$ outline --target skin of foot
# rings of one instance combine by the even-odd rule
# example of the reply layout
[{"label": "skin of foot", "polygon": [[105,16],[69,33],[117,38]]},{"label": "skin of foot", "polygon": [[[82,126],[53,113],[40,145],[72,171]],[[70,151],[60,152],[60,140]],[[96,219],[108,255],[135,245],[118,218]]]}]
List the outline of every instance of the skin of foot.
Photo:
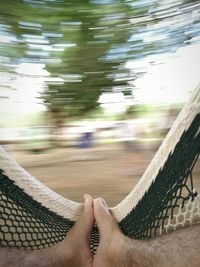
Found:
[{"label": "skin of foot", "polygon": [[92,263],[93,259],[90,249],[90,239],[94,223],[93,200],[91,196],[85,194],[84,199],[85,197],[84,211],[80,218],[77,222],[72,228],[65,239],[57,247],[57,256],[60,260],[62,258],[63,265],[60,266],[67,267],[92,267]]},{"label": "skin of foot", "polygon": [[95,256],[93,262],[93,267],[116,267],[114,266],[120,267],[131,266],[133,265],[129,265],[129,260],[127,257],[127,247],[130,242],[128,238],[124,236],[115,220],[111,214],[105,202],[102,198],[94,199],[94,215],[96,223],[98,227],[100,238],[100,242]]}]

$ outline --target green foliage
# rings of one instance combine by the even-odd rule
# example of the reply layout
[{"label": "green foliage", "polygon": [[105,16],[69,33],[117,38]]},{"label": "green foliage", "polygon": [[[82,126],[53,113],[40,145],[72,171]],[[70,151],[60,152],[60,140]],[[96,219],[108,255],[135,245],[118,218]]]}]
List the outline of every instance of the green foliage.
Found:
[{"label": "green foliage", "polygon": [[149,106],[144,104],[137,104],[130,106],[126,111],[125,116],[128,117],[134,118],[145,115],[149,110]]},{"label": "green foliage", "polygon": [[[61,58],[60,62],[56,64],[49,64],[47,61],[47,70],[55,76],[62,79],[62,84],[52,84],[50,83],[43,96],[44,101],[48,107],[57,125],[62,124],[66,116],[81,116],[98,107],[98,100],[101,93],[105,91],[112,91],[114,86],[120,86],[122,91],[127,91],[127,81],[130,74],[124,67],[126,60],[125,53],[120,51],[126,46],[127,40],[131,35],[130,30],[127,26],[128,22],[128,11],[131,9],[121,1],[116,1],[112,4],[107,4],[95,3],[95,1],[79,1],[72,3],[65,1],[62,5],[58,5],[57,16],[54,15],[54,26],[57,21],[57,33],[60,33],[59,43],[61,47],[67,47],[61,51],[56,51],[51,53],[52,59]],[[117,81],[116,77],[123,74],[124,72],[124,78]],[[54,45],[55,40],[50,40],[50,44]]]},{"label": "green foliage", "polygon": [[[47,81],[46,87],[41,97],[48,110],[55,125],[59,127],[70,117],[84,116],[99,107],[98,100],[100,95],[104,92],[123,92],[125,96],[134,93],[132,83],[137,76],[130,72],[126,67],[127,61],[141,58],[156,53],[165,52],[176,48],[192,38],[198,32],[194,29],[188,37],[188,29],[185,25],[191,26],[191,21],[176,26],[176,22],[184,20],[184,11],[193,12],[188,3],[180,5],[177,1],[177,7],[179,11],[175,18],[174,6],[157,0],[150,1],[130,0],[44,0],[0,0],[0,37],[5,35],[8,40],[0,43],[0,72],[15,74],[15,66],[22,62],[43,63],[51,76]],[[172,24],[170,28],[170,11],[172,15]],[[194,19],[196,30],[199,23]],[[129,113],[133,112],[130,108]]]}]

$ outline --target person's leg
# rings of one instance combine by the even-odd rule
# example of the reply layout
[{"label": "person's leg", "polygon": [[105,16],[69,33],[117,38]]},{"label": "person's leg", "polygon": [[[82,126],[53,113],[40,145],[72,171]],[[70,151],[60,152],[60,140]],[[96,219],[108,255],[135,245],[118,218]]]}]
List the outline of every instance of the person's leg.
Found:
[{"label": "person's leg", "polygon": [[94,199],[94,215],[99,230],[100,238],[100,243],[94,258],[93,267],[167,267],[188,267],[186,266],[195,267],[200,266],[200,224],[181,229],[169,234],[147,241],[136,240],[128,238],[121,232],[117,223],[109,211],[104,200],[100,199]]},{"label": "person's leg", "polygon": [[90,196],[86,195],[85,198],[85,202],[84,211],[80,218],[70,231],[67,236],[63,241],[52,247],[45,249],[33,251],[18,250],[14,249],[4,248],[0,247],[0,267],[65,267],[92,267],[92,256],[90,252],[90,240],[91,232],[93,228],[94,221],[93,206],[93,200]]}]

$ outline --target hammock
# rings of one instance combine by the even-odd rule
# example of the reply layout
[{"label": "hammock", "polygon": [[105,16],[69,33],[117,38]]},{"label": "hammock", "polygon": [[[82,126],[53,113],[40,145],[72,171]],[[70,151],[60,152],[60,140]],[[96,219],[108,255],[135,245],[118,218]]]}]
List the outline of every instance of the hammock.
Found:
[{"label": "hammock", "polygon": [[[174,230],[179,227],[195,223],[200,221],[200,196],[193,187],[192,171],[200,153],[200,86],[198,86],[185,106],[179,115],[165,139],[138,183],[131,193],[120,203],[110,210],[124,233],[131,238],[140,239],[149,239],[170,231]],[[52,246],[64,239],[64,238],[80,215],[83,209],[83,205],[65,198],[52,191],[33,177],[22,168],[0,147],[0,246],[28,249],[40,249]],[[98,243],[98,229],[94,227],[91,242],[91,249],[94,250]]]}]

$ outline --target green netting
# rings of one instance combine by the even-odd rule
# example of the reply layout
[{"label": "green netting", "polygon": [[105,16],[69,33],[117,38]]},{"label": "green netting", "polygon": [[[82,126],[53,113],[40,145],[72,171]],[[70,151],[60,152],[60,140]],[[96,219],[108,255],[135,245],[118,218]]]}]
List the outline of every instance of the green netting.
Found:
[{"label": "green netting", "polygon": [[[131,238],[144,239],[150,238],[157,235],[157,230],[164,226],[166,220],[173,215],[174,210],[180,206],[184,206],[184,204],[189,198],[193,199],[197,194],[193,188],[192,175],[193,168],[199,156],[200,150],[200,114],[198,114],[193,121],[188,130],[184,132],[181,138],[172,152],[168,157],[166,162],[149,189],[137,205],[119,224],[124,233]],[[29,196],[10,179],[1,168],[0,173],[0,245],[8,247],[16,247],[28,249],[39,249],[51,246],[57,243],[63,239],[74,224],[71,220],[65,219],[46,208]],[[98,243],[98,232],[95,226],[91,240],[91,249],[94,251]]]},{"label": "green netting", "polygon": [[75,222],[65,219],[49,210],[36,201],[30,196],[28,195],[11,180],[6,176],[2,170],[0,170],[0,239],[1,245],[6,246],[23,247],[25,248],[36,249],[50,246],[62,240]]},{"label": "green netting", "polygon": [[120,223],[120,227],[127,236],[138,239],[146,239],[154,237],[159,233],[160,229],[165,226],[169,218],[173,218],[174,211],[181,206],[182,208],[186,201],[190,199],[193,200],[197,193],[193,187],[192,171],[200,153],[200,114],[198,114],[193,121],[188,130],[184,132],[181,138],[177,144],[173,152],[169,156],[162,169],[161,168],[155,180],[151,185],[149,189],[138,203],[134,210],[131,211]]}]

